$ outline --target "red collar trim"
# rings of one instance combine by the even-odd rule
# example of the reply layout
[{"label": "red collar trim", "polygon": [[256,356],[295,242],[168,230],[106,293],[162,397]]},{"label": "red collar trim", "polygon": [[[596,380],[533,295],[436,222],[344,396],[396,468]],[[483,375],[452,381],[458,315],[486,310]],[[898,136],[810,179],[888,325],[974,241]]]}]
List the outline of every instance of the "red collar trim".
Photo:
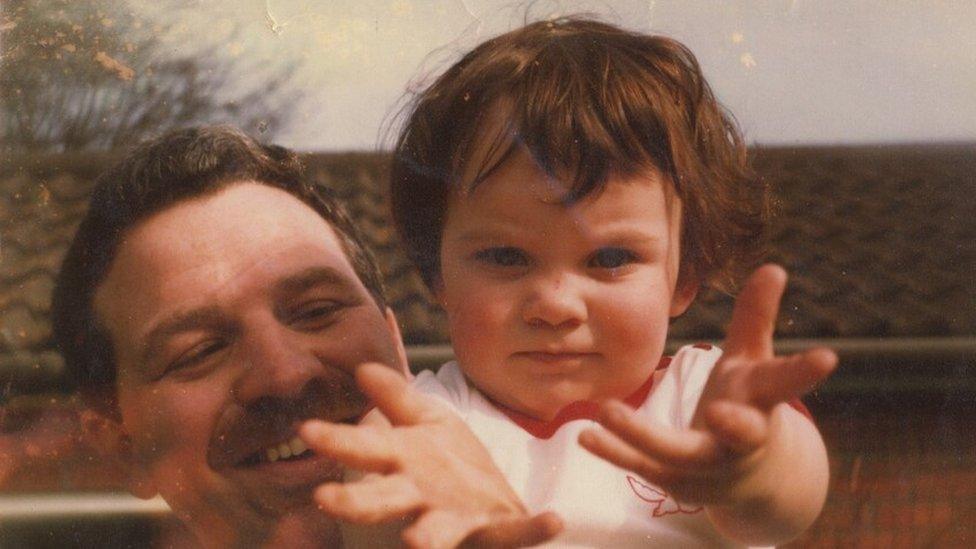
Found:
[{"label": "red collar trim", "polygon": [[[565,424],[571,421],[583,419],[596,420],[599,416],[600,402],[586,400],[576,401],[564,406],[551,421],[540,420],[503,406],[485,396],[495,407],[521,428],[533,436],[540,439],[549,439]],[[657,367],[643,384],[629,396],[622,401],[632,408],[636,409],[645,401],[653,385],[655,371],[667,368],[671,361],[671,357],[662,357]]]}]

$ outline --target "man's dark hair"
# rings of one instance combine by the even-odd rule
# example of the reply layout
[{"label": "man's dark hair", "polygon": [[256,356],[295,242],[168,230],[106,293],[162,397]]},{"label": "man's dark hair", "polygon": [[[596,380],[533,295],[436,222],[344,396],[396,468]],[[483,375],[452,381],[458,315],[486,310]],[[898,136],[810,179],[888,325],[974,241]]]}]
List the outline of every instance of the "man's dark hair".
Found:
[{"label": "man's dark hair", "polygon": [[302,162],[294,152],[279,146],[261,144],[233,127],[219,126],[177,130],[141,144],[97,179],[88,210],[67,252],[57,279],[52,300],[52,324],[54,337],[66,363],[66,381],[79,389],[114,389],[116,367],[110,338],[96,317],[93,306],[94,294],[108,272],[126,233],[148,217],[184,201],[208,196],[237,183],[254,182],[284,190],[312,208],[333,228],[356,273],[381,310],[385,310],[386,302],[380,272],[361,235],[329,190],[307,180]]},{"label": "man's dark hair", "polygon": [[612,176],[636,176],[649,169],[659,172],[682,205],[681,264],[678,277],[731,292],[763,255],[769,203],[766,185],[754,175],[747,161],[746,148],[734,120],[716,100],[693,54],[675,39],[632,32],[586,18],[569,17],[533,23],[488,40],[469,52],[414,98],[396,146],[391,173],[391,197],[394,222],[407,250],[429,287],[440,279],[440,242],[451,191],[474,188],[519,148],[524,148],[545,172],[571,185],[564,201],[567,205],[600,192]]}]

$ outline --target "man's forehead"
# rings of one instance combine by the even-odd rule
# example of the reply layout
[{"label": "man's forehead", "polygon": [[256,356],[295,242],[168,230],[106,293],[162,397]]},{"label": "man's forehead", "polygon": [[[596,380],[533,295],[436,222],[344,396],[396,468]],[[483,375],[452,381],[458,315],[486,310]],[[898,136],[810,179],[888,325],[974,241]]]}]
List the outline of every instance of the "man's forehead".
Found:
[{"label": "man's forehead", "polygon": [[122,316],[145,327],[157,317],[170,311],[203,307],[215,301],[269,291],[280,283],[293,286],[304,284],[314,278],[316,283],[341,283],[350,290],[365,292],[334,230],[328,222],[306,204],[282,190],[254,183],[240,183],[212,195],[182,202],[158,213],[133,228],[123,241],[107,275],[96,291],[95,302],[96,313],[111,325],[113,316]]},{"label": "man's forehead", "polygon": [[164,263],[176,263],[182,258],[204,264],[213,259],[227,259],[229,253],[265,252],[270,254],[289,245],[312,245],[346,260],[346,255],[333,226],[305,203],[283,190],[257,183],[244,182],[230,186],[216,193],[179,202],[147,218],[129,230],[118,251],[114,263],[119,264],[131,257],[141,261],[159,260]]}]

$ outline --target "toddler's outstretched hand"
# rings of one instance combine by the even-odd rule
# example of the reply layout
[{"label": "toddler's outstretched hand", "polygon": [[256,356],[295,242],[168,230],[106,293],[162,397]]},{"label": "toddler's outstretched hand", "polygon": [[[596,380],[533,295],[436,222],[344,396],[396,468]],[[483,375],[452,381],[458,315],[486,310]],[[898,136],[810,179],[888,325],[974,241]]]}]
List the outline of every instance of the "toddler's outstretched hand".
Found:
[{"label": "toddler's outstretched hand", "polygon": [[623,468],[634,472],[686,503],[705,505],[715,525],[726,534],[746,543],[778,543],[799,534],[816,518],[825,497],[828,472],[824,445],[814,425],[788,404],[829,376],[836,366],[837,358],[831,349],[819,348],[782,358],[773,354],[773,333],[780,300],[786,283],[786,272],[776,265],[765,265],[752,274],[737,299],[724,346],[724,353],[711,374],[701,398],[690,430],[678,430],[661,425],[648,425],[623,404],[614,400],[605,404],[601,421],[606,430],[590,429],[581,434],[580,443],[591,452]]},{"label": "toddler's outstretched hand", "polygon": [[[310,420],[299,429],[303,440],[315,451],[332,457],[348,468],[366,472],[361,479],[321,485],[316,491],[315,498],[321,509],[328,514],[351,523],[374,525],[401,522],[409,523],[399,536],[408,547],[445,548],[461,545],[483,547],[520,547],[542,543],[561,531],[561,521],[551,513],[530,516],[496,467],[486,449],[454,413],[440,403],[413,390],[402,375],[383,365],[366,363],[356,370],[357,384],[383,415],[372,415],[373,421],[355,426]],[[396,540],[377,541],[378,530],[368,533],[370,546],[396,545]]]}]

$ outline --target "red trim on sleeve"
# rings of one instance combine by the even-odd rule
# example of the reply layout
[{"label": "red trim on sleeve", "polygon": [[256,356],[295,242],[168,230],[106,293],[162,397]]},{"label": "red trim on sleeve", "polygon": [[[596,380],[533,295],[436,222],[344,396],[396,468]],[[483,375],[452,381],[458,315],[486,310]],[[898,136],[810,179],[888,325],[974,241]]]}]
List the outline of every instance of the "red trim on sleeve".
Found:
[{"label": "red trim on sleeve", "polygon": [[806,417],[812,422],[815,421],[813,416],[809,410],[803,402],[798,398],[796,398],[789,401],[789,405]]}]

